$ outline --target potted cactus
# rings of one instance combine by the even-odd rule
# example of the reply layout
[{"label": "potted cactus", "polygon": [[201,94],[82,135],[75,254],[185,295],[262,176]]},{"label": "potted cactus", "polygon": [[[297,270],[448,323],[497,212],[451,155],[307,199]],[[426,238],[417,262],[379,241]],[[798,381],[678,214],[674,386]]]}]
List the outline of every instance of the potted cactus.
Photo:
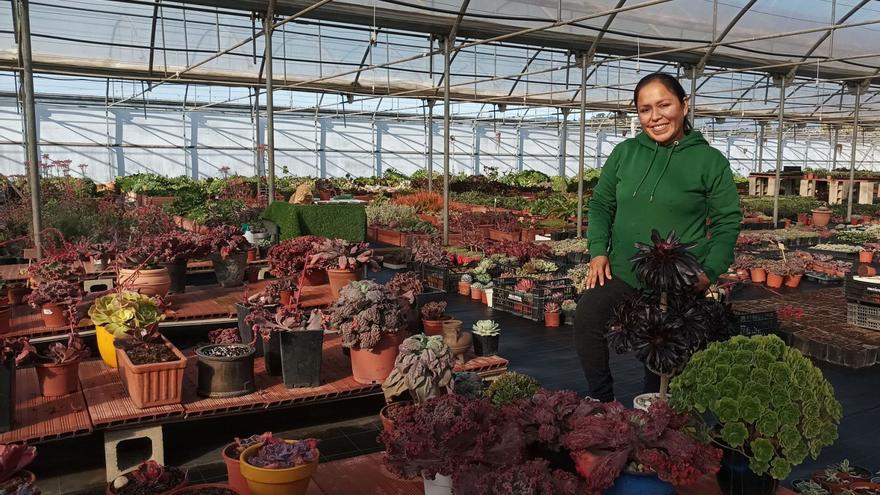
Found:
[{"label": "potted cactus", "polygon": [[478,320],[472,327],[474,349],[477,356],[489,356],[497,354],[499,346],[500,332],[500,325],[492,320]]},{"label": "potted cactus", "polygon": [[174,490],[186,486],[188,482],[187,472],[172,466],[163,466],[152,459],[141,464],[136,468],[118,477],[108,484],[106,490],[106,495],[160,495],[169,494]]},{"label": "potted cactus", "polygon": [[25,469],[36,457],[36,447],[21,444],[9,443],[11,444],[0,444],[0,464],[2,468],[0,472],[0,493],[15,495],[39,495],[40,491],[35,484],[36,478],[33,473]]},{"label": "potted cactus", "polygon": [[444,314],[447,306],[447,301],[432,301],[423,305],[420,310],[424,332],[427,335],[441,335],[443,331],[443,321],[452,318]]},{"label": "potted cactus", "polygon": [[561,318],[561,308],[559,303],[553,302],[549,302],[544,305],[544,319],[546,327],[559,327]]},{"label": "potted cactus", "polygon": [[312,438],[301,440],[285,440],[270,436],[260,443],[250,446],[243,451],[240,458],[241,475],[246,479],[252,495],[305,495],[312,476],[318,466],[320,454],[317,448],[319,441]]},{"label": "potted cactus", "polygon": [[360,279],[360,269],[367,266],[375,271],[379,269],[379,258],[375,257],[373,250],[369,248],[367,243],[354,243],[341,239],[327,239],[315,245],[315,252],[309,258],[306,269],[325,269],[328,275],[331,291],[334,298],[339,298],[342,288],[352,282]]},{"label": "potted cactus", "polygon": [[156,300],[146,295],[134,292],[122,291],[112,293],[98,298],[90,308],[88,313],[96,329],[97,347],[102,358],[107,365],[115,368],[117,364],[115,348],[113,344],[115,338],[124,336],[134,329],[148,329],[154,327],[165,318]]}]

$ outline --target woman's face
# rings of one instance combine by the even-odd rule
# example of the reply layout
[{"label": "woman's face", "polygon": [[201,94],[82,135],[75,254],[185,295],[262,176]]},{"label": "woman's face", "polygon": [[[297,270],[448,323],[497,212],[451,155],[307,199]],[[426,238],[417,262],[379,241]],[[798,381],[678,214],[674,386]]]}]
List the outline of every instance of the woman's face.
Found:
[{"label": "woman's face", "polygon": [[664,145],[681,139],[684,135],[684,122],[688,112],[688,104],[682,101],[661,82],[655,81],[646,85],[639,91],[637,105],[638,116],[643,130],[655,141]]}]

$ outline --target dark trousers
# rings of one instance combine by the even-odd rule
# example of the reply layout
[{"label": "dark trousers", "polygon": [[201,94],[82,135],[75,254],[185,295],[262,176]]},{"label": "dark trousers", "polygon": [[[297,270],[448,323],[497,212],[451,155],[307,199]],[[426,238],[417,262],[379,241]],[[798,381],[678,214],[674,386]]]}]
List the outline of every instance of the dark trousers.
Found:
[{"label": "dark trousers", "polygon": [[[625,298],[634,294],[636,290],[621,280],[614,278],[606,281],[604,286],[598,286],[585,292],[578,303],[574,324],[574,343],[589,386],[591,397],[606,402],[614,400],[613,381],[609,363],[609,349],[605,336],[607,324],[612,314],[613,307]],[[658,392],[660,383],[659,377],[645,368],[644,392]]]}]

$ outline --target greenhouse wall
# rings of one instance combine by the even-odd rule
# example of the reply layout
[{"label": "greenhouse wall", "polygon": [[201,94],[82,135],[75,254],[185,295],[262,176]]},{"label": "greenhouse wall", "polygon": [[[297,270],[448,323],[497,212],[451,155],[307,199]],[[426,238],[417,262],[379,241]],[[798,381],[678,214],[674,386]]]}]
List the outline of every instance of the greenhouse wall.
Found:
[{"label": "greenhouse wall", "polygon": [[[264,155],[255,151],[265,140],[265,118],[260,118],[256,130],[248,111],[212,110],[188,112],[162,107],[104,107],[55,103],[37,103],[39,152],[57,159],[72,159],[74,174],[84,174],[98,181],[110,181],[117,175],[150,172],[171,176],[209,177],[222,175],[224,166],[230,174],[252,175],[265,173]],[[343,176],[371,176],[393,168],[407,174],[426,167],[426,128],[421,118],[384,119],[361,116],[319,116],[280,112],[275,119],[276,168],[278,175]],[[451,125],[450,168],[453,173],[478,174],[491,167],[503,172],[533,169],[552,175],[559,174],[560,131],[557,125],[524,121],[456,121]],[[21,114],[14,98],[1,98],[0,103],[0,173],[12,175],[25,173]],[[830,169],[831,144],[824,140],[793,138],[784,140],[784,165]],[[741,175],[758,170],[755,139],[704,132],[712,145],[730,157],[733,169]],[[607,131],[589,131],[585,141],[585,167],[601,167],[614,146],[627,137]],[[577,121],[569,121],[564,172],[570,177],[577,174],[579,141]],[[880,167],[880,150],[871,142],[858,146],[857,169],[876,170]],[[434,118],[434,169],[442,170],[442,118]],[[764,146],[761,170],[774,170],[776,161],[776,140],[767,139]],[[839,145],[837,165],[848,167],[851,148],[848,141]]]}]

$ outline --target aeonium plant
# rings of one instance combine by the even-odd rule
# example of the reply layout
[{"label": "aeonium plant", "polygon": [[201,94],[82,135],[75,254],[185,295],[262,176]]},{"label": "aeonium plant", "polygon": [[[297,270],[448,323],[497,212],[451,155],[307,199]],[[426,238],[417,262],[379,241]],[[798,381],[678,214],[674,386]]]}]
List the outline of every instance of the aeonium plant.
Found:
[{"label": "aeonium plant", "polygon": [[124,336],[132,330],[149,328],[166,318],[160,307],[160,302],[156,299],[136,292],[120,291],[103,296],[95,300],[88,313],[93,323],[101,326],[116,337]]},{"label": "aeonium plant", "polygon": [[391,401],[395,398],[408,394],[415,402],[420,403],[431,397],[452,392],[454,384],[453,370],[454,366],[454,358],[449,348],[444,342],[442,336],[427,336],[420,333],[404,340],[399,347],[399,353],[395,360],[394,367],[382,386],[383,392],[387,401]]}]

